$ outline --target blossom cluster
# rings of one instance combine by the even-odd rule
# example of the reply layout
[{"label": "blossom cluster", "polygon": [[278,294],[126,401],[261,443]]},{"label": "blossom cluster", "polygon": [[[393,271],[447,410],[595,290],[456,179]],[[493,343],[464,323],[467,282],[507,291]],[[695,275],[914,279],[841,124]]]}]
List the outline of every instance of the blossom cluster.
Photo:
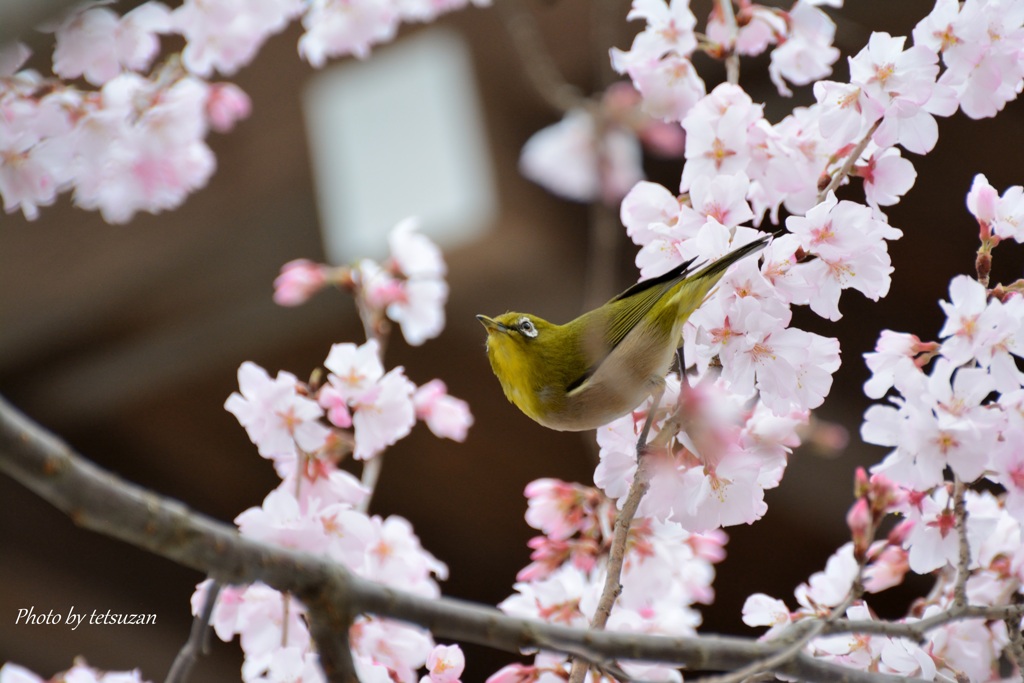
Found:
[{"label": "blossom cluster", "polygon": [[365,324],[374,336],[385,336],[385,318],[398,323],[408,344],[419,345],[441,333],[445,323],[444,307],[449,293],[445,280],[446,266],[439,248],[418,230],[419,224],[416,218],[407,218],[396,225],[389,234],[390,257],[382,264],[365,257],[352,266],[333,267],[301,258],[285,263],[274,283],[274,300],[282,306],[296,306],[306,302],[311,296],[330,284],[349,290],[355,297]]},{"label": "blossom cluster", "polygon": [[[1002,652],[1009,643],[1006,621],[995,619],[940,619],[954,610],[960,541],[950,487],[945,485],[923,492],[897,485],[878,473],[869,479],[873,494],[860,498],[851,511],[850,520],[855,541],[842,546],[828,561],[824,570],[813,575],[794,591],[798,608],[791,612],[783,601],[759,593],[748,597],[743,609],[743,621],[751,626],[769,626],[765,639],[780,637],[789,625],[811,618],[830,618],[837,607],[847,606],[842,615],[855,623],[879,620],[864,597],[848,601],[858,581],[868,594],[878,593],[903,582],[908,572],[938,574],[938,582],[927,598],[916,601],[907,617],[892,621],[893,625],[912,625],[923,620],[939,618],[939,622],[925,633],[922,641],[896,635],[858,633],[854,627],[848,632],[814,639],[807,647],[808,654],[854,668],[928,680],[1005,681],[1000,673]],[[1020,589],[1024,571],[1021,519],[1009,511],[1004,499],[989,492],[965,492],[967,546],[969,551],[965,596],[970,605],[985,607],[1005,606]],[[877,526],[888,513],[902,517],[886,538],[858,548],[863,529]]]},{"label": "blossom cluster", "polygon": [[[911,334],[883,330],[876,349],[865,356],[872,375],[864,387],[869,397],[890,399],[867,410],[861,432],[864,441],[892,448],[871,476],[858,472],[859,497],[847,518],[854,539],[830,558],[824,572],[815,575],[795,592],[799,608],[791,613],[782,601],[760,594],[748,598],[743,619],[751,626],[769,626],[768,639],[782,633],[787,625],[809,617],[827,617],[836,606],[847,605],[845,616],[852,620],[876,620],[867,601],[851,593],[859,582],[863,591],[873,594],[902,583],[908,572],[939,575],[935,589],[896,624],[911,624],[951,612],[958,599],[975,606],[996,607],[1010,605],[1024,585],[1024,378],[1015,359],[1024,357],[1024,303],[1018,285],[987,287],[971,277],[959,275],[949,285],[950,300],[939,302],[946,316],[938,341],[926,342]],[[858,668],[932,680],[1001,680],[1000,659],[1009,642],[1006,620],[941,620],[919,644],[902,637],[848,633],[813,640],[808,647],[810,654]],[[979,174],[966,200],[978,222],[984,250],[992,251],[984,242],[1006,237],[1021,241],[1014,222],[1024,209],[1019,185],[1001,195]],[[885,539],[874,541],[873,535],[889,514],[899,518]],[[984,491],[967,487],[985,481]]]},{"label": "blossom cluster", "polygon": [[[299,41],[299,53],[317,68],[329,58],[353,55],[366,58],[373,45],[393,39],[402,21],[428,22],[442,13],[466,6],[471,0],[185,0],[173,10],[157,0],[149,0],[121,16],[103,0],[89,0],[79,4],[61,20],[42,29],[55,34],[51,76],[23,67],[31,52],[22,42],[0,49],[0,196],[8,213],[20,210],[31,221],[62,192],[71,191],[77,206],[99,210],[106,222],[127,223],[139,210],[154,213],[178,207],[190,193],[204,187],[215,168],[215,157],[205,141],[209,129],[224,133],[250,112],[251,102],[235,84],[208,82],[217,73],[228,77],[253,60],[266,40],[299,19],[306,29]],[[184,48],[157,61],[163,35],[181,36]],[[96,90],[69,83],[80,78]]]},{"label": "blossom cluster", "polygon": [[[528,484],[525,493],[528,499],[527,523],[543,533],[530,541],[533,563],[518,573],[515,593],[498,605],[507,614],[569,626],[587,627],[593,617],[604,583],[616,509],[614,503],[597,489],[552,479],[541,479]],[[629,533],[621,582],[622,588],[606,629],[646,634],[693,635],[701,617],[692,605],[713,602],[714,564],[723,559],[726,536],[720,529],[703,534],[691,533],[677,523],[646,519],[635,521]],[[539,653],[532,664],[512,664],[490,676],[488,683],[507,683],[538,680],[559,680],[567,673],[567,658],[550,653]],[[677,670],[657,665],[626,664],[623,669],[633,677],[645,680],[682,681]]]},{"label": "blossom cluster", "polygon": [[[445,265],[440,251],[407,220],[395,227],[390,236],[392,252],[385,268],[366,259],[353,268],[335,269],[303,261],[288,263],[275,283],[275,299],[284,304],[296,305],[330,282],[345,284],[356,296],[370,338],[364,344],[334,343],[324,363],[327,374],[316,373],[308,383],[283,370],[274,377],[253,362],[243,363],[238,372],[239,390],[226,399],[225,408],[239,419],[261,456],[270,459],[282,481],[259,505],[242,512],[234,520],[243,536],[328,557],[360,576],[427,597],[440,595],[436,579],[445,579],[448,568],[423,548],[408,521],[400,517],[369,516],[364,510],[371,489],[337,465],[347,455],[367,462],[408,434],[419,419],[437,436],[462,442],[473,419],[465,402],[451,396],[439,378],[417,388],[400,366],[385,371],[379,322],[385,314],[402,325],[406,338],[417,343],[443,328],[443,299],[437,303],[416,293],[422,287],[440,289],[446,296]],[[306,624],[303,604],[260,583],[221,589],[211,623],[222,640],[238,637],[245,656],[241,677],[247,682],[322,681],[318,658]],[[465,660],[457,646],[434,646],[429,634],[415,627],[362,615],[351,626],[349,637],[360,681],[415,683],[420,668],[429,669],[422,683],[458,683]],[[193,612],[201,612],[210,582],[203,582],[193,595]],[[433,319],[424,325],[425,313]]]},{"label": "blossom cluster", "polygon": [[[439,590],[434,577],[445,579],[447,567],[422,548],[409,522],[400,517],[368,516],[361,507],[369,492],[359,480],[338,467],[339,459],[350,452],[357,459],[370,459],[408,433],[418,417],[436,433],[461,440],[472,419],[464,402],[447,395],[438,379],[418,390],[399,367],[384,373],[375,339],[362,344],[334,344],[324,366],[330,371],[323,385],[304,384],[285,371],[272,378],[260,366],[246,362],[239,370],[240,393],[233,393],[224,406],[239,419],[262,455],[272,460],[282,482],[257,506],[243,512],[234,520],[244,536],[329,557],[361,576],[428,597],[437,597]],[[223,588],[211,621],[218,635],[226,641],[237,635],[245,655],[242,673],[244,681],[322,680],[318,661],[304,618],[305,608],[294,599],[259,583],[248,586]],[[428,662],[433,640],[418,628],[363,615],[354,622],[349,635],[361,681],[415,681],[417,670]],[[451,656],[439,653],[430,667],[440,668],[434,683],[451,683],[441,672],[457,668]],[[202,609],[207,585],[204,581],[192,598],[195,613]]]},{"label": "blossom cluster", "polygon": [[[773,46],[769,71],[781,93],[791,95],[785,80],[802,86],[829,75],[839,53],[832,45],[836,24],[815,5],[842,6],[842,0],[797,0],[789,11],[749,2],[742,3],[732,22],[725,21],[721,3],[715,3],[703,35],[696,34],[697,20],[687,0],[635,0],[626,19],[643,19],[646,27],[636,35],[629,51],[611,48],[611,64],[618,73],[628,75],[638,96],[629,116],[623,116],[623,110],[610,107],[606,95],[602,109],[606,121],[599,138],[593,113],[583,106],[569,111],[560,122],[535,134],[523,148],[520,166],[525,175],[555,193],[573,200],[620,199],[642,176],[640,142],[657,152],[677,154],[677,147],[658,144],[661,140],[674,140],[679,131],[678,124],[707,95],[707,86],[690,60],[695,52],[704,52],[716,58],[758,55]],[[595,164],[598,148],[603,149],[603,164]]]},{"label": "blossom cluster", "polygon": [[[881,208],[895,203],[913,184],[916,172],[899,147],[921,155],[931,150],[938,136],[934,116],[952,114],[972,87],[951,85],[983,78],[980,72],[965,72],[946,44],[935,46],[928,39],[942,17],[950,36],[982,23],[1007,40],[996,45],[986,38],[978,54],[1020,53],[1023,14],[1003,11],[1003,2],[967,2],[951,15],[949,3],[940,3],[915,29],[915,45],[906,48],[906,39],[875,32],[864,49],[850,59],[850,83],[818,81],[813,88],[817,101],[771,125],[758,105],[739,87],[728,82],[695,97],[677,117],[686,136],[679,195],[655,183],[639,181],[621,202],[621,219],[631,239],[640,247],[636,260],[642,278],[655,277],[686,261],[707,262],[764,235],[755,228],[767,217],[776,224],[784,208],[786,233],[778,233],[759,259],[749,258],[735,264],[683,328],[683,359],[695,370],[696,387],[684,382],[682,394],[714,394],[718,413],[709,416],[717,437],[702,445],[684,437],[674,441],[640,513],[678,521],[691,531],[756,520],[763,514],[763,489],[775,485],[785,463],[785,448],[800,442],[795,431],[824,400],[839,364],[839,341],[791,327],[793,305],[805,305],[827,320],[839,320],[841,291],[854,288],[873,301],[888,294],[893,269],[886,244],[903,233],[889,224]],[[686,2],[635,1],[631,17],[644,18],[648,27],[636,37],[630,53],[639,56],[687,55],[695,48],[694,19]],[[594,479],[611,497],[620,497],[632,475],[631,441],[637,430],[636,416],[627,416],[599,433],[603,459]],[[1012,188],[1003,199],[980,189],[974,193],[996,240],[1016,231],[1019,196]],[[756,428],[760,415],[769,416],[778,432],[769,440],[779,457],[746,457],[744,429]],[[838,198],[834,190],[860,177],[865,202]],[[1006,343],[990,356],[1011,378]],[[704,490],[722,493],[722,480],[744,495],[721,495],[722,507]],[[1001,76],[1016,93],[1024,82],[1013,70]],[[799,1],[793,11],[821,11]],[[736,24],[750,33],[758,21]],[[744,54],[738,37],[730,49]],[[946,67],[940,76],[939,49]]]}]

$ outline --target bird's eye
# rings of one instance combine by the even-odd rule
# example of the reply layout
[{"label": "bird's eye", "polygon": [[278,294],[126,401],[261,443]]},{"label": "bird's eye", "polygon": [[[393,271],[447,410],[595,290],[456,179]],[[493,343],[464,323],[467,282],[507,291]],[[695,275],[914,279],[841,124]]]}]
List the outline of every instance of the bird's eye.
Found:
[{"label": "bird's eye", "polygon": [[524,316],[517,321],[516,327],[525,337],[534,338],[537,336],[538,332],[535,326],[531,320]]}]

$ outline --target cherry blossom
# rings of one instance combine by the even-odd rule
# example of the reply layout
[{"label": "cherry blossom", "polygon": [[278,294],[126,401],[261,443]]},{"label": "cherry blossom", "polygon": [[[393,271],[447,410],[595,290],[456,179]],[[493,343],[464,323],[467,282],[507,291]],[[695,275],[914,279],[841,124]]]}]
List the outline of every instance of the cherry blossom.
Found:
[{"label": "cherry blossom", "polygon": [[70,14],[55,30],[56,45],[53,58],[53,72],[62,78],[70,80],[81,76],[94,85],[102,85],[125,70],[146,71],[159,51],[159,39],[157,34],[171,31],[170,11],[162,3],[150,1],[142,4],[122,16],[103,6],[91,6]]},{"label": "cherry blossom", "polygon": [[421,683],[458,683],[465,666],[465,657],[461,649],[458,645],[447,646],[443,645],[436,645],[427,658],[426,665],[429,671],[429,675],[421,679]]},{"label": "cherry blossom", "polygon": [[451,439],[455,441],[464,441],[473,420],[467,402],[447,394],[447,388],[443,381],[436,379],[418,388],[413,396],[416,418],[425,422],[430,430],[438,437]]},{"label": "cherry blossom", "polygon": [[813,311],[831,320],[838,320],[841,316],[838,307],[841,289],[855,288],[874,301],[888,294],[892,269],[885,241],[900,238],[902,232],[874,218],[869,208],[846,200],[839,202],[831,192],[826,200],[807,212],[806,217],[794,216],[787,219],[786,226],[800,241],[800,246],[819,257],[803,265],[805,280],[819,284],[817,290],[808,303]]},{"label": "cherry blossom", "polygon": [[768,74],[782,96],[792,96],[786,81],[798,85],[807,85],[831,74],[831,65],[838,59],[839,50],[832,46],[836,28],[834,23],[826,14],[809,2],[798,0],[788,14],[789,31],[784,42],[772,51]]},{"label": "cherry blossom", "polygon": [[749,143],[750,128],[762,117],[762,106],[754,104],[748,95],[737,86],[724,82],[696,104],[682,121],[682,125],[687,134],[685,157],[681,187],[688,189],[697,177],[721,174],[733,174],[746,171],[751,158]]},{"label": "cherry blossom", "polygon": [[856,174],[863,178],[865,195],[869,205],[876,209],[880,206],[891,206],[897,204],[902,196],[913,187],[917,174],[911,162],[902,157],[899,148],[892,147],[875,153],[868,157],[865,164],[857,167]]},{"label": "cherry blossom", "polygon": [[622,52],[612,47],[611,56],[613,68],[619,73],[628,74],[633,84],[643,97],[641,106],[644,112],[652,117],[666,121],[681,121],[694,105],[706,94],[706,86],[692,63],[687,57],[672,53],[656,58],[644,53]]},{"label": "cherry blossom", "polygon": [[283,265],[280,274],[274,281],[274,301],[280,305],[287,306],[296,306],[302,304],[327,284],[327,268],[306,259],[297,259]]},{"label": "cherry blossom", "polygon": [[926,46],[940,54],[947,69],[938,82],[953,89],[960,107],[971,118],[992,117],[1019,94],[1024,73],[1018,55],[1024,41],[1024,17],[1017,3],[980,0],[970,0],[962,4],[953,0],[938,0],[932,12],[921,20],[913,31],[914,42]]},{"label": "cherry blossom", "polygon": [[224,75],[232,75],[252,60],[266,39],[282,30],[302,11],[303,3],[299,0],[187,0],[172,12],[173,29],[186,39],[186,45],[182,53],[182,60],[188,71],[207,78],[216,71]]},{"label": "cherry blossom", "polygon": [[[597,128],[591,115],[583,110],[576,109],[567,113],[561,121],[537,132],[525,143],[520,156],[519,167],[523,175],[556,194],[575,201],[585,202],[606,196],[618,200],[643,177],[640,145],[636,137],[621,128],[613,126],[605,134],[603,140],[597,140]],[[603,146],[607,169],[603,174],[598,171],[598,144]]]},{"label": "cherry blossom", "polygon": [[316,402],[297,393],[297,377],[282,370],[273,380],[266,371],[254,363],[247,361],[238,369],[238,380],[241,393],[235,392],[225,401],[225,409],[235,415],[263,457],[293,459],[297,456],[299,449],[306,452],[314,452],[324,446],[328,435],[328,429],[317,421],[324,414]]},{"label": "cherry blossom", "polygon": [[371,340],[360,347],[350,344],[334,344],[324,365],[332,372],[327,378],[332,390],[322,393],[321,401],[329,403],[336,425],[346,427],[350,419],[355,433],[355,447],[354,456],[358,459],[370,458],[409,433],[415,421],[415,409],[412,397],[416,387],[405,376],[401,366],[385,373],[380,361],[377,341]]},{"label": "cherry blossom", "polygon": [[1007,188],[1001,198],[983,174],[977,174],[967,197],[967,205],[970,212],[978,219],[983,231],[990,231],[1001,238],[1011,238],[1019,242],[1024,240],[1024,187],[1018,185]]}]

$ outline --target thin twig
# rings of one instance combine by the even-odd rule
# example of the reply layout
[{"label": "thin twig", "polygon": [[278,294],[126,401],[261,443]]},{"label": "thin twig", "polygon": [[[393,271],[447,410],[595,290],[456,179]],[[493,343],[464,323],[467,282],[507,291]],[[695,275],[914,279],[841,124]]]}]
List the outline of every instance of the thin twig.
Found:
[{"label": "thin twig", "polygon": [[828,185],[820,191],[817,198],[819,203],[827,197],[828,193],[836,190],[841,183],[850,173],[856,163],[870,142],[872,137],[882,122],[879,118],[870,128],[858,144],[851,150],[842,166],[832,177]]},{"label": "thin twig", "polygon": [[1016,617],[1007,617],[1003,620],[1007,631],[1009,643],[1006,649],[1009,656],[1018,669],[1018,675],[1024,682],[1024,635],[1021,630],[1021,618],[1018,614]]},{"label": "thin twig", "polygon": [[[722,675],[699,679],[694,683],[740,683],[766,672],[773,671],[780,665],[788,661],[800,653],[812,640],[822,634],[828,626],[843,617],[851,606],[862,597],[864,591],[863,582],[863,574],[867,559],[866,553],[857,558],[857,571],[846,596],[840,604],[832,608],[826,617],[811,621],[805,620],[793,624],[774,641],[793,640],[782,649],[759,662],[754,662],[738,670]],[[865,532],[865,547],[870,547],[876,532],[876,526],[870,521]]]},{"label": "thin twig", "polygon": [[953,501],[956,531],[958,535],[959,543],[956,580],[954,586],[954,608],[962,610],[968,606],[968,601],[966,587],[969,574],[970,553],[969,542],[967,536],[967,514],[965,502],[965,486],[958,476],[954,475]]},{"label": "thin twig", "polygon": [[[629,531],[641,501],[649,488],[650,478],[649,459],[645,457],[650,429],[665,391],[661,390],[654,394],[637,443],[637,467],[628,494],[616,517],[603,589],[590,624],[591,630],[601,630],[606,626],[615,602],[622,590],[621,575],[625,557]],[[589,664],[581,659],[575,659],[572,665],[568,683],[582,683]]]},{"label": "thin twig", "polygon": [[210,622],[222,584],[213,579],[207,589],[202,608],[193,621],[188,639],[179,651],[165,679],[165,683],[185,683],[200,654],[205,654],[208,650],[208,636]]},{"label": "thin twig", "polygon": [[[581,657],[596,664],[622,659],[655,662],[706,670],[731,670],[764,658],[777,650],[777,644],[732,636],[669,637],[587,630],[510,617],[492,608],[448,598],[427,598],[365,580],[323,557],[284,548],[241,536],[235,528],[192,511],[182,504],[127,482],[83,459],[61,440],[37,425],[0,397],[0,470],[69,515],[76,525],[116,538],[212,576],[223,583],[246,585],[259,581],[279,591],[292,593],[312,614],[328,608],[344,615],[367,613],[411,623],[430,630],[437,637],[484,645],[515,653],[527,648],[543,649]],[[777,669],[778,673],[806,681],[837,683],[921,683],[921,679],[907,679],[844,667],[800,653]],[[327,679],[332,683],[347,683],[337,671]]]},{"label": "thin twig", "polygon": [[367,492],[365,496],[360,502],[356,508],[361,512],[367,512],[377,485],[382,468],[384,458],[384,454],[382,451],[368,460],[364,461],[361,477],[361,483]]},{"label": "thin twig", "polygon": [[856,620],[838,619],[826,626],[824,633],[828,635],[847,633],[853,633],[904,638],[918,642],[922,642],[930,631],[953,622],[976,619],[987,621],[1013,619],[1019,623],[1024,616],[1024,605],[1012,605],[980,606],[976,605],[958,609],[952,608],[913,622],[896,622],[877,620]]},{"label": "thin twig", "polygon": [[532,15],[522,5],[521,0],[497,0],[496,5],[504,25],[514,44],[516,51],[528,77],[537,93],[554,109],[563,113],[585,106],[586,99],[577,88],[565,80],[543,42],[539,29]]},{"label": "thin twig", "polygon": [[735,51],[735,38],[738,32],[738,27],[734,9],[732,4],[732,0],[717,0],[717,5],[722,16],[723,21],[733,39],[732,44],[727,47],[726,52],[725,62],[727,82],[734,85],[739,84],[740,70],[740,61],[739,56]]}]

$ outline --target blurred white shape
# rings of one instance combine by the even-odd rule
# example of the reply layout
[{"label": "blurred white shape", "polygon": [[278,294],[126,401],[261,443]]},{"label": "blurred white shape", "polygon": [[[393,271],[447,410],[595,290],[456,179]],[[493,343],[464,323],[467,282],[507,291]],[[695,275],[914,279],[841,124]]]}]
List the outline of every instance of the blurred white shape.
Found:
[{"label": "blurred white shape", "polygon": [[489,151],[469,53],[462,38],[450,30],[431,27],[377,51],[366,61],[347,60],[316,75],[305,91],[304,102],[325,250],[329,262],[340,264],[365,256],[380,259],[387,254],[387,233],[393,225],[406,216],[420,216],[422,230],[446,250],[475,238],[491,226],[497,210]]}]

